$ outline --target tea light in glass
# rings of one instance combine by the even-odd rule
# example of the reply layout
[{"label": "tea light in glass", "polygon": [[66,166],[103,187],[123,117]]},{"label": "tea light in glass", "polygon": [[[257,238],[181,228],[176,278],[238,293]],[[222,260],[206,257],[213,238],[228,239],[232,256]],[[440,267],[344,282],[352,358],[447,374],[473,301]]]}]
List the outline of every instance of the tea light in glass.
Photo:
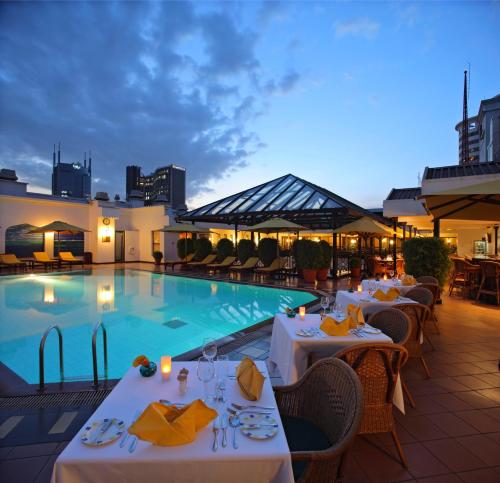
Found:
[{"label": "tea light in glass", "polygon": [[305,306],[301,306],[300,308],[299,306],[299,315],[302,320],[304,320],[305,316],[306,310]]},{"label": "tea light in glass", "polygon": [[387,280],[387,274],[384,274],[383,276],[383,280]]},{"label": "tea light in glass", "polygon": [[358,284],[357,288],[357,292],[360,293],[363,291],[363,288],[361,284]]},{"label": "tea light in glass", "polygon": [[171,372],[172,369],[171,356],[161,356],[160,368],[161,370],[162,379],[166,381],[167,380],[169,379]]}]

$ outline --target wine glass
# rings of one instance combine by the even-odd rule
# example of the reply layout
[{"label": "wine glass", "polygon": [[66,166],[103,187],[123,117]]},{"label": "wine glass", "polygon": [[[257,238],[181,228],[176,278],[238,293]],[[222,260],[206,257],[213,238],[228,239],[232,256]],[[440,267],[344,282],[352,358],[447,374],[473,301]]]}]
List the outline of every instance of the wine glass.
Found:
[{"label": "wine glass", "polygon": [[205,338],[203,342],[202,351],[203,355],[208,359],[213,362],[213,361],[217,354],[217,346],[214,338]]},{"label": "wine glass", "polygon": [[215,377],[215,369],[214,365],[213,360],[203,356],[198,359],[197,374],[198,379],[204,384],[204,398],[203,400],[207,405],[210,399],[208,383]]},{"label": "wine glass", "polygon": [[327,296],[322,296],[321,299],[320,304],[323,310],[323,317],[326,313],[326,309],[329,307],[329,297]]},{"label": "wine glass", "polygon": [[394,275],[394,270],[389,270],[389,274],[391,279],[393,279]]}]

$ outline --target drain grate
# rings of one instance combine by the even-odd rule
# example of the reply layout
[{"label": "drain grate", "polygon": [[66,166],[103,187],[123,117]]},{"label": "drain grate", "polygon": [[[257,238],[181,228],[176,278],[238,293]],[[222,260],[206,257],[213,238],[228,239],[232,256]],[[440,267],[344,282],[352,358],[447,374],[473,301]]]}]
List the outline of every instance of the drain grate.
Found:
[{"label": "drain grate", "polygon": [[178,319],[173,319],[171,320],[161,324],[172,329],[176,329],[184,326],[188,323]]},{"label": "drain grate", "polygon": [[0,397],[0,409],[33,409],[57,407],[71,407],[94,406],[100,405],[109,394],[112,389],[105,389],[107,390],[71,392],[67,392],[44,394],[39,394],[19,396]]}]

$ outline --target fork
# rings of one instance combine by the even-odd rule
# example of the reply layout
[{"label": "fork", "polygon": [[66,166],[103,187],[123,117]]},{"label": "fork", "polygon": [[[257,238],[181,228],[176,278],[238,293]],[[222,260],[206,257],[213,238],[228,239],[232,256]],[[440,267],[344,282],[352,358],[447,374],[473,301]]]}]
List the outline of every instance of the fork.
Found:
[{"label": "fork", "polygon": [[234,403],[231,403],[231,404],[235,409],[240,411],[248,409],[254,409],[269,410],[273,410],[276,408],[272,407],[263,406],[255,405],[242,405]]},{"label": "fork", "polygon": [[269,415],[272,414],[268,411],[264,411],[246,410],[236,410],[229,407],[226,407],[227,411],[233,415],[239,416],[242,413],[249,413],[265,415]]}]

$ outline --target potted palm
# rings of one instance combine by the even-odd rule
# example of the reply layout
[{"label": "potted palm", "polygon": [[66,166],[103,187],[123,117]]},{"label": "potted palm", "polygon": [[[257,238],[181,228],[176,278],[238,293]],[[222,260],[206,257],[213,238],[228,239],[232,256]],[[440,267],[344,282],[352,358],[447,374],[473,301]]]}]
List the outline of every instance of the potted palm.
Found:
[{"label": "potted palm", "polygon": [[159,266],[163,257],[163,253],[160,251],[154,251],[153,256],[155,263],[155,265]]},{"label": "potted palm", "polygon": [[316,279],[318,269],[320,269],[322,265],[322,252],[319,243],[309,240],[303,240],[297,247],[298,264],[303,271],[304,280],[309,283],[314,283]]},{"label": "potted palm", "polygon": [[359,278],[361,274],[361,262],[360,258],[356,257],[354,257],[350,259],[349,266],[350,266],[351,276],[355,278]]},{"label": "potted palm", "polygon": [[324,240],[319,241],[319,245],[321,252],[321,266],[317,272],[317,281],[327,281],[328,273],[330,269],[332,256],[332,249],[330,245]]}]

